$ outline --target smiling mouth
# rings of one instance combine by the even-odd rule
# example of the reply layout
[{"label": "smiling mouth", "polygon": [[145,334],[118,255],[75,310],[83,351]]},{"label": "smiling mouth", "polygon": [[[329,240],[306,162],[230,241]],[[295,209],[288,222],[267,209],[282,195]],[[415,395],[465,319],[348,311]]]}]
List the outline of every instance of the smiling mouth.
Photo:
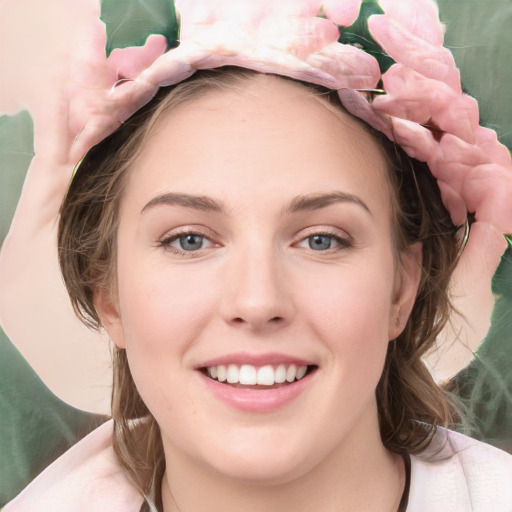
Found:
[{"label": "smiling mouth", "polygon": [[317,365],[300,366],[293,364],[286,364],[255,366],[247,364],[240,365],[234,364],[213,366],[201,368],[202,373],[214,381],[240,389],[264,390],[275,389],[287,386],[302,379],[317,369]]}]

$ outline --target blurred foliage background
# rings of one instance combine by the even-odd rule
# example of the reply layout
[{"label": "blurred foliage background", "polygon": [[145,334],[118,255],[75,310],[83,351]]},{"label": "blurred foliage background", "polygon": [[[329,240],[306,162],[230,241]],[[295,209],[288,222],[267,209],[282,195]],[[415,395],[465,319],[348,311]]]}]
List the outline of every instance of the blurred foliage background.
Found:
[{"label": "blurred foliage background", "polygon": [[[502,142],[512,149],[512,0],[438,0],[441,20],[446,24],[445,44],[451,50],[460,69],[464,89],[479,100],[482,124],[494,129]],[[477,352],[474,362],[466,369],[458,374],[449,387],[461,400],[466,408],[470,431],[466,433],[495,445],[512,453],[512,251],[509,246],[494,277],[493,290],[497,298],[492,320],[492,326],[485,341]]]},{"label": "blurred foliage background", "polygon": [[[482,123],[496,130],[501,141],[512,149],[512,0],[438,0],[440,15],[446,26],[446,44],[451,50],[460,69],[465,90],[480,101]],[[470,422],[465,432],[512,452],[512,295],[512,251],[509,247],[494,278],[493,287],[497,297],[492,326],[472,365],[457,376],[449,387],[465,405]],[[0,506],[27,484],[40,470],[101,419],[78,411],[55,400],[54,413],[37,416],[39,438],[27,440],[25,431],[15,431],[20,411],[7,415],[6,409],[15,405],[12,400],[7,401],[0,391],[0,406],[2,410],[0,429],[3,440],[7,431],[17,442],[2,446],[0,453],[0,471],[3,483],[0,487]],[[159,33],[165,35],[170,46],[174,46],[176,20],[172,2],[168,0],[102,0],[102,18],[107,27],[108,40],[106,49],[109,54],[113,48],[143,44],[148,34]],[[31,118],[25,111],[14,117],[0,117],[0,244],[6,235],[19,196],[26,171],[33,155]],[[4,361],[4,368],[0,373],[6,381],[8,375],[15,377],[20,388],[31,389],[23,399],[39,408],[41,396],[46,396],[50,405],[54,399],[44,388],[44,384],[29,371],[19,354],[0,331],[0,361]],[[49,450],[40,451],[43,439],[55,437],[56,432],[63,433],[61,447],[57,447],[55,442],[49,444]],[[40,447],[31,451],[29,459],[18,456],[23,445],[25,453],[32,446]],[[7,370],[13,368],[23,368],[15,375]],[[16,471],[7,471],[17,459]]]}]

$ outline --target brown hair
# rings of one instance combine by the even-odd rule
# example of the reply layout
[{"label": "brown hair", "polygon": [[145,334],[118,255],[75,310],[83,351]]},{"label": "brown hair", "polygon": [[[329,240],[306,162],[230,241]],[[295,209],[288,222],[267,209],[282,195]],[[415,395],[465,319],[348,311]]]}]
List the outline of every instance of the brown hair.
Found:
[{"label": "brown hair", "polygon": [[[390,451],[418,453],[429,444],[438,426],[453,424],[455,410],[444,391],[435,382],[421,359],[435,342],[451,311],[447,290],[458,252],[455,230],[442,203],[437,185],[426,165],[413,160],[383,135],[360,122],[377,140],[389,162],[393,236],[397,254],[407,250],[410,245],[418,241],[423,243],[422,274],[416,301],[403,333],[395,340],[390,342],[384,370],[376,391],[381,435],[384,444]],[[62,206],[59,230],[59,259],[64,279],[76,313],[89,327],[101,329],[101,323],[93,302],[94,289],[101,288],[115,294],[116,238],[119,206],[123,191],[126,172],[142,147],[152,128],[162,114],[182,103],[212,89],[243,88],[256,72],[237,68],[224,68],[219,70],[202,71],[174,87],[161,89],[154,99],[140,110],[114,133],[88,152],[74,178]],[[115,426],[114,449],[121,464],[142,493],[159,498],[159,487],[165,467],[159,428],[140,396],[131,375],[125,351],[114,348],[114,377],[112,401],[112,414]],[[321,101],[338,111],[343,109],[336,93],[310,84],[303,84]]]}]

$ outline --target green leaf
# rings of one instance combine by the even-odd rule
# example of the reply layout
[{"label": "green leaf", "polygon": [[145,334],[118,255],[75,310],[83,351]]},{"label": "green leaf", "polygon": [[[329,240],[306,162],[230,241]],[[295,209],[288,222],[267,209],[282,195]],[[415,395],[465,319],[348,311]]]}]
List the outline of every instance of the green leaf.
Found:
[{"label": "green leaf", "polygon": [[378,61],[381,73],[387,71],[395,61],[388,55],[384,51],[374,40],[368,28],[368,18],[375,14],[384,14],[384,12],[376,0],[364,0],[361,5],[360,11],[357,19],[350,27],[340,27],[340,36],[338,40],[340,43],[355,46],[363,50],[374,57]]},{"label": "green leaf", "polygon": [[108,56],[116,48],[122,48],[132,46],[143,46],[149,35],[158,34],[166,36],[168,47],[172,48],[178,46],[179,30],[179,25],[173,0],[101,0],[101,18],[106,26],[107,37],[106,52]]},{"label": "green leaf", "polygon": [[500,263],[494,275],[492,283],[492,290],[494,294],[508,298],[509,301],[512,301],[512,248],[510,244],[506,251],[503,255]]}]

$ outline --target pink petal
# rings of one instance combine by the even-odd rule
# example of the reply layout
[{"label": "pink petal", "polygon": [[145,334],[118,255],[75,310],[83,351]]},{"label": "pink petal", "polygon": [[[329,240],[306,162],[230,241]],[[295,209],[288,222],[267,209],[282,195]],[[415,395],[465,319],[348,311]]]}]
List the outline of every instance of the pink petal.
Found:
[{"label": "pink petal", "polygon": [[278,2],[271,0],[217,0],[213,2],[207,2],[199,0],[178,0],[176,3],[181,19],[180,35],[182,40],[188,40],[201,39],[203,30],[217,21],[229,21],[236,25],[245,26],[248,36],[259,30],[260,23],[270,20],[283,20],[282,25],[287,32],[286,21],[295,18],[313,18],[319,13],[323,2],[319,0],[285,0]]},{"label": "pink petal", "polygon": [[108,64],[116,73],[118,78],[136,78],[141,72],[152,64],[154,60],[165,52],[167,44],[165,37],[161,35],[151,35],[147,40],[144,46],[140,47],[131,47],[113,50],[108,59]]},{"label": "pink petal", "polygon": [[391,140],[393,140],[393,133],[390,118],[379,113],[372,109],[371,105],[361,92],[360,93],[350,88],[346,89],[342,88],[338,90],[338,94],[342,103],[347,110],[347,111],[366,122],[375,129],[382,132]]},{"label": "pink petal", "polygon": [[76,161],[81,158],[86,151],[112,133],[128,118],[151,99],[158,90],[157,86],[135,80],[126,82],[112,90],[104,93],[103,97],[96,97],[94,104],[87,104],[88,99],[84,98],[82,103],[76,99],[72,106],[81,110],[87,110],[89,115],[86,122],[73,142],[71,150],[71,158]]},{"label": "pink petal", "polygon": [[489,163],[489,159],[481,149],[474,145],[468,144],[452,134],[445,134],[437,146],[437,150],[430,155],[427,162],[432,173],[438,180],[447,183],[455,190],[462,195],[462,187],[464,180],[473,167],[484,164]]},{"label": "pink petal", "polygon": [[455,224],[459,224],[462,216],[462,201],[467,210],[476,213],[476,219],[494,225],[504,233],[511,229],[512,209],[512,166],[504,167],[492,162],[487,154],[477,146],[469,144],[450,134],[445,134],[438,145],[437,149],[430,155],[427,161],[433,175],[437,177],[445,205],[449,211]]},{"label": "pink petal", "polygon": [[433,45],[403,28],[397,23],[385,15],[373,15],[368,22],[371,33],[383,48],[395,61],[413,69],[426,77],[444,82],[457,93],[461,93],[460,74],[455,64],[452,54],[445,47]]},{"label": "pink petal", "polygon": [[466,201],[467,205],[469,211],[476,212],[476,217],[477,221],[481,221],[492,225],[499,231],[503,233],[512,233],[512,167],[507,168],[494,164],[484,164],[471,169],[463,184],[462,193]]},{"label": "pink petal", "polygon": [[222,20],[203,27],[201,34],[191,41],[184,40],[180,46],[157,59],[150,67],[141,74],[140,79],[155,84],[167,85],[174,80],[176,59],[184,69],[199,69],[230,65],[245,67],[262,72],[280,74],[334,88],[344,87],[363,88],[372,88],[377,85],[380,75],[380,70],[375,59],[359,49],[337,43],[339,33],[337,28],[331,21],[320,18],[293,17],[285,20],[263,20],[253,32],[248,32],[239,20]]},{"label": "pink petal", "polygon": [[473,144],[476,140],[475,132],[479,126],[479,119],[478,102],[472,97],[464,94],[455,98],[451,105],[447,105],[448,108],[436,109],[433,113],[432,118],[435,124],[441,128],[441,130],[456,135],[466,142]]},{"label": "pink petal", "polygon": [[404,150],[409,156],[425,163],[431,155],[437,150],[437,144],[431,131],[414,122],[395,117],[391,117],[393,130],[393,138]]},{"label": "pink petal", "polygon": [[445,207],[450,214],[451,219],[454,226],[462,226],[466,220],[467,214],[467,208],[463,198],[457,190],[456,190],[450,185],[442,181],[438,181],[438,185],[440,190],[443,203]]},{"label": "pink petal", "polygon": [[192,67],[190,62],[194,60],[198,61],[206,57],[210,53],[201,48],[183,43],[178,47],[168,52],[156,59],[154,63],[140,74],[137,80],[144,83],[154,84],[156,86],[166,86],[178,83],[194,73],[196,69]]},{"label": "pink petal", "polygon": [[[220,8],[225,2],[220,3],[216,13],[215,5],[218,3],[206,2],[199,0],[175,0],[175,5],[180,21],[180,39],[185,40],[194,38],[194,33],[200,29],[201,25],[206,25],[210,24],[221,15]],[[244,2],[232,2],[235,4]]]},{"label": "pink petal", "polygon": [[468,144],[453,135],[445,134],[439,143],[435,145],[432,152],[427,159],[427,163],[433,175],[437,178],[445,206],[449,212],[455,225],[459,225],[462,221],[466,214],[465,197],[462,191],[464,180],[473,167],[480,164],[485,163],[485,156],[480,149],[473,145]]},{"label": "pink petal", "polygon": [[409,32],[418,37],[435,46],[442,46],[444,37],[444,26],[440,23],[437,4],[431,0],[416,0],[412,1],[396,0],[380,0],[379,2],[386,15]]},{"label": "pink petal", "polygon": [[508,167],[512,166],[512,159],[509,151],[507,147],[499,142],[495,131],[484,127],[479,126],[475,132],[476,138],[476,144],[482,149],[484,153],[488,155],[491,161],[503,166]]},{"label": "pink petal", "polygon": [[[279,23],[278,26],[272,24],[271,29],[265,37],[262,37],[262,44],[267,40],[274,46],[287,49],[293,54],[302,59],[313,53],[321,51],[325,47],[337,42],[339,35],[338,28],[329,20],[316,17],[308,17],[304,18],[290,18],[285,21],[286,27]],[[281,45],[276,40],[276,34],[280,34]],[[285,39],[281,39],[285,34],[288,34]]]},{"label": "pink petal", "polygon": [[375,109],[386,113],[422,124],[426,124],[432,115],[433,106],[444,109],[449,102],[454,101],[455,93],[441,82],[431,80],[427,82],[424,76],[401,64],[395,64],[382,76],[384,88],[388,94],[375,98],[373,105]]},{"label": "pink petal", "polygon": [[347,27],[353,24],[357,19],[360,9],[362,0],[346,0],[342,1],[336,0],[327,0],[323,6],[326,16],[335,23],[340,26]]},{"label": "pink petal", "polygon": [[249,0],[261,5],[261,8],[264,13],[268,13],[272,9],[276,15],[293,16],[295,15],[313,17],[319,13],[324,2],[321,0],[283,0],[276,2],[273,0]]},{"label": "pink petal", "polygon": [[413,70],[400,64],[395,64],[382,76],[384,87],[388,94],[376,98],[373,104],[375,109],[391,115],[414,121],[420,124],[429,125],[441,131],[455,134],[467,142],[474,143],[476,139],[475,131],[477,130],[479,120],[478,105],[475,99],[465,95],[458,95],[449,87],[445,83],[427,78]]},{"label": "pink petal", "polygon": [[478,146],[470,144],[451,134],[445,134],[442,138],[439,144],[443,161],[448,162],[457,162],[461,165],[470,168],[487,163],[491,163],[489,156],[480,148]]},{"label": "pink petal", "polygon": [[380,70],[377,62],[374,58],[363,51],[352,46],[335,43],[328,46],[318,52],[313,54],[307,58],[307,62],[315,68],[318,68],[335,78],[335,82],[332,87],[334,89],[344,88],[361,89],[371,89],[376,87],[380,78]]}]

